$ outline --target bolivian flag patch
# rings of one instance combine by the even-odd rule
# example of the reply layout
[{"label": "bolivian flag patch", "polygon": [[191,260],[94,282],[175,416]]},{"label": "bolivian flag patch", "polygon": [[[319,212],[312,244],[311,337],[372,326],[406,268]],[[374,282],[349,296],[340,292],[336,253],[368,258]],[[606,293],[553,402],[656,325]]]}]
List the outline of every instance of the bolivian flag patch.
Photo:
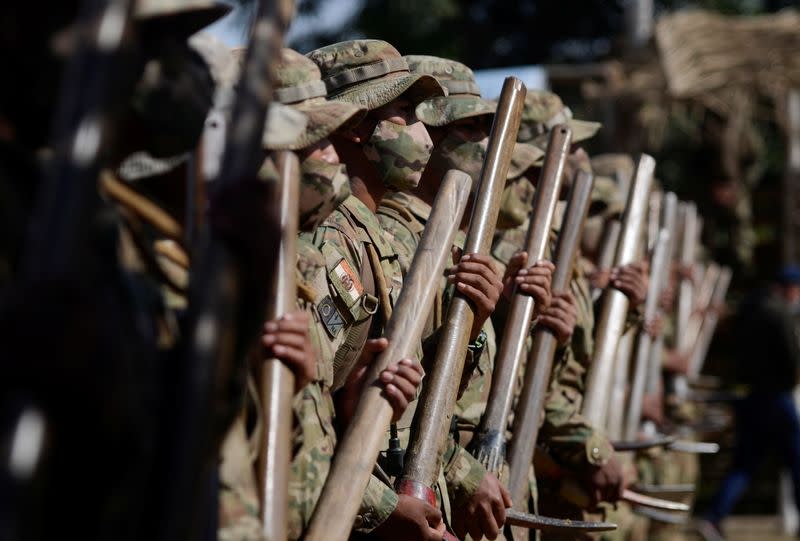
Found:
[{"label": "bolivian flag patch", "polygon": [[364,294],[364,289],[361,283],[358,275],[343,257],[330,272],[329,275],[334,286],[338,293],[349,307],[353,306]]}]

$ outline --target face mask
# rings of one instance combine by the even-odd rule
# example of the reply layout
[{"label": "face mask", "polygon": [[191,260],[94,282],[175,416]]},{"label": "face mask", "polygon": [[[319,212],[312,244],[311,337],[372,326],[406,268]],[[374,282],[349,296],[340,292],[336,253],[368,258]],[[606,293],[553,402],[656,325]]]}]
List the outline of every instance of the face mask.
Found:
[{"label": "face mask", "polygon": [[509,229],[518,227],[524,223],[530,212],[535,193],[535,189],[529,180],[524,177],[520,177],[508,182],[504,189],[501,201],[497,227],[500,229]]},{"label": "face mask", "polygon": [[470,175],[472,182],[473,193],[477,187],[482,167],[486,156],[488,143],[488,136],[478,141],[465,140],[461,131],[451,130],[436,148],[435,154],[431,159],[440,170],[458,169]]},{"label": "face mask", "polygon": [[369,161],[374,164],[386,187],[396,190],[409,190],[417,187],[424,169],[431,155],[433,144],[429,135],[422,122],[416,122],[408,126],[401,125],[385,120],[377,124],[373,133],[370,138],[364,146],[364,151]]},{"label": "face mask", "polygon": [[344,164],[331,164],[318,159],[308,158],[301,163],[301,181],[299,199],[299,209],[300,213],[299,226],[302,231],[314,231],[350,194],[349,181]]}]

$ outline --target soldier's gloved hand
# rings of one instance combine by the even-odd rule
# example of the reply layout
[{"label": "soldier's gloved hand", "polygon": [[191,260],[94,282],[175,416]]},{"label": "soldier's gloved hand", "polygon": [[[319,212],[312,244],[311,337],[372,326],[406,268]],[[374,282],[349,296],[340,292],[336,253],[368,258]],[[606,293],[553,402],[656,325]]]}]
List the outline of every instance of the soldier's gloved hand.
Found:
[{"label": "soldier's gloved hand", "polygon": [[386,520],[371,532],[380,539],[387,541],[405,541],[409,540],[434,541],[442,541],[445,528],[441,513],[438,509],[421,500],[411,496],[400,494],[398,498],[398,503],[396,508]]},{"label": "soldier's gloved hand", "polygon": [[265,350],[265,358],[278,358],[291,369],[295,377],[295,391],[299,391],[316,376],[316,356],[312,346],[309,334],[310,319],[308,314],[300,309],[286,314],[278,319],[266,322],[263,327],[261,340]]},{"label": "soldier's gloved hand", "polygon": [[610,285],[619,290],[627,296],[632,306],[637,306],[643,303],[646,297],[648,285],[648,265],[644,262],[634,262],[623,266],[612,269],[610,276]]},{"label": "soldier's gloved hand", "polygon": [[527,260],[527,252],[523,251],[516,254],[510,259],[503,280],[504,287],[503,294],[506,299],[510,301],[515,285],[523,293],[534,297],[537,315],[543,313],[550,304],[552,296],[551,287],[552,277],[555,267],[551,261],[545,260],[539,261],[527,268],[523,268]]},{"label": "soldier's gloved hand", "polygon": [[539,316],[538,323],[547,327],[552,330],[558,341],[562,345],[567,344],[572,336],[577,322],[577,303],[573,294],[569,291],[553,293],[552,301],[549,307]]},{"label": "soldier's gloved hand", "polygon": [[[379,376],[379,381],[383,384],[385,396],[393,409],[393,422],[399,420],[412,400],[416,399],[417,390],[421,383],[424,372],[418,361],[411,359],[402,359],[389,365]],[[367,340],[358,361],[344,385],[335,395],[337,418],[342,429],[348,425],[362,393],[368,371],[376,357],[388,347],[389,341],[385,338]]]},{"label": "soldier's gloved hand", "polygon": [[490,256],[479,254],[467,254],[462,257],[459,249],[453,248],[453,259],[456,264],[449,270],[447,276],[448,282],[454,284],[457,290],[471,300],[475,307],[475,315],[470,339],[474,340],[480,332],[487,318],[492,315],[504,287],[501,278]]},{"label": "soldier's gloved hand", "polygon": [[452,507],[453,521],[453,530],[460,539],[464,538],[467,533],[475,540],[479,540],[483,536],[491,540],[496,539],[505,523],[505,509],[512,507],[512,501],[508,491],[492,473],[486,473],[476,492],[462,502],[458,502]]},{"label": "soldier's gloved hand", "polygon": [[592,508],[596,507],[598,503],[603,502],[614,503],[620,499],[625,488],[625,479],[622,467],[616,457],[612,456],[605,465],[593,467],[588,470],[584,477],[584,483],[590,494]]}]

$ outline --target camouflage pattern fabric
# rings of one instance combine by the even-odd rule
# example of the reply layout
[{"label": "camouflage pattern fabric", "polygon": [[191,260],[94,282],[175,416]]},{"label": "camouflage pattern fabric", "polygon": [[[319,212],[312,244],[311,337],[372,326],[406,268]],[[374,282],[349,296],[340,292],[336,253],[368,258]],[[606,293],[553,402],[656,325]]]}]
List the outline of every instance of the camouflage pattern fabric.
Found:
[{"label": "camouflage pattern fabric", "polygon": [[381,120],[376,126],[372,134],[364,145],[363,150],[367,158],[375,167],[384,185],[395,190],[409,190],[415,188],[419,183],[422,173],[430,158],[433,150],[433,143],[423,123],[418,121],[408,125],[401,125],[388,120]]},{"label": "camouflage pattern fabric", "polygon": [[472,181],[471,189],[473,193],[477,190],[477,186],[480,179],[480,175],[486,155],[488,144],[488,135],[478,140],[468,137],[464,130],[448,130],[444,138],[436,145],[431,158],[431,164],[439,170],[446,171],[453,169],[458,169],[468,174]]},{"label": "camouflage pattern fabric", "polygon": [[340,42],[311,51],[307,56],[319,67],[323,81],[326,85],[329,98],[350,103],[373,110],[383,106],[404,95],[417,104],[432,97],[445,95],[445,91],[432,76],[410,73],[408,64],[395,47],[385,41],[370,39],[359,39]]},{"label": "camouflage pattern fabric", "polygon": [[299,197],[299,208],[300,212],[299,227],[301,231],[313,231],[345,200],[350,196],[350,186],[345,166],[341,164],[331,164],[322,160],[308,157],[301,162],[301,181]]},{"label": "camouflage pattern fabric", "polygon": [[356,124],[362,120],[367,109],[348,103],[326,99],[327,89],[321,78],[320,70],[315,63],[305,56],[291,49],[283,48],[279,62],[274,66],[275,86],[274,94],[277,101],[305,114],[308,120],[304,131],[295,139],[288,143],[273,145],[267,148],[298,150],[313,146],[337,131]]},{"label": "camouflage pattern fabric", "polygon": [[[408,265],[419,243],[420,237],[431,211],[431,207],[417,197],[403,193],[388,194],[377,211],[381,225],[398,250],[403,265]],[[484,467],[460,446],[450,434],[443,458],[444,487],[439,482],[440,507],[449,515],[450,502],[456,503],[456,497],[473,494],[487,472]],[[466,386],[456,405],[456,414],[466,413],[477,423],[485,408],[485,397],[488,393],[496,347],[492,338],[495,334],[489,325],[484,328],[488,337],[487,344],[476,363],[471,352],[467,353],[462,381],[462,387]],[[426,353],[435,351],[436,331],[440,325],[444,310],[440,307],[438,316],[429,317],[425,333],[427,337],[424,344]],[[409,406],[398,426],[403,446],[407,444],[410,427],[416,407],[416,402]],[[443,278],[439,296],[434,302],[434,306],[446,306],[446,282]],[[456,241],[456,245],[463,246],[463,234]]]},{"label": "camouflage pattern fabric", "polygon": [[496,103],[481,98],[481,93],[472,70],[462,63],[451,60],[433,56],[421,55],[409,55],[405,58],[408,63],[411,73],[429,75],[434,77],[447,91],[447,96],[435,97],[418,104],[416,111],[418,118],[430,126],[439,127],[447,125],[459,120],[478,116],[493,115],[496,109]]},{"label": "camouflage pattern fabric", "polygon": [[221,463],[219,469],[219,520],[218,539],[226,541],[258,541],[262,539],[259,515],[259,504],[256,487],[252,456],[243,420],[238,417],[223,442],[221,453]]},{"label": "camouflage pattern fabric", "polygon": [[570,109],[564,105],[560,97],[550,91],[529,89],[526,95],[525,104],[522,115],[520,129],[518,133],[517,141],[531,144],[543,150],[546,149],[549,130],[559,124],[567,124],[572,131],[572,142],[577,143],[592,137],[602,125],[595,122],[582,121],[574,118]]},{"label": "camouflage pattern fabric", "polygon": [[509,181],[504,189],[499,211],[497,227],[500,232],[496,233],[495,237],[502,236],[503,230],[513,229],[525,224],[531,211],[532,206],[535,193],[535,189],[532,183],[524,175]]},{"label": "camouflage pattern fabric", "polygon": [[556,363],[545,403],[545,419],[539,435],[547,444],[554,458],[561,464],[575,470],[583,470],[589,465],[604,465],[613,454],[613,449],[605,433],[600,429],[591,425],[580,413],[585,387],[588,368],[594,346],[592,334],[594,327],[594,313],[588,281],[579,269],[579,275],[571,281],[570,287],[578,306],[578,321],[570,343]]}]

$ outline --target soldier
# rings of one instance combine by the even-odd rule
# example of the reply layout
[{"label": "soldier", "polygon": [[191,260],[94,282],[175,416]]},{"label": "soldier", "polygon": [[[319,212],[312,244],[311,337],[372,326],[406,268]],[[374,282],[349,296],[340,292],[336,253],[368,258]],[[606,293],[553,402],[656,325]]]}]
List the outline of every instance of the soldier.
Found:
[{"label": "soldier", "polygon": [[[290,483],[289,533],[291,540],[300,538],[311,517],[329,469],[336,442],[335,419],[331,390],[336,342],[330,342],[323,320],[325,312],[319,309],[330,296],[324,255],[302,235],[298,240],[298,311],[265,324],[261,342],[266,351],[297,366],[298,393],[294,405],[296,421]],[[305,129],[292,141],[277,141],[266,133],[264,143],[267,150],[286,149],[296,151],[301,159],[300,215],[299,224],[300,230],[311,234],[350,194],[346,171],[328,137],[360,121],[366,111],[357,105],[326,100],[327,90],[321,80],[319,69],[310,59],[290,49],[284,49],[275,70],[277,100],[306,116]],[[226,443],[228,461],[222,462],[223,482],[228,481],[221,508],[224,519],[220,539],[256,539],[261,529],[257,519],[257,500],[245,435],[244,427],[240,422],[233,430]],[[420,368],[408,359],[390,367],[385,373],[386,381],[401,392],[389,394],[390,401],[400,413],[414,395],[421,380]],[[361,516],[370,520],[392,512],[392,491],[373,478],[363,499]],[[266,160],[261,176],[277,175],[271,160]]]},{"label": "soldier", "polygon": [[[358,399],[361,381],[372,356],[386,346],[385,340],[367,341],[368,336],[379,336],[402,286],[402,272],[395,252],[385,237],[374,213],[380,200],[388,189],[400,189],[415,186],[430,155],[432,144],[425,128],[416,118],[413,111],[419,101],[443,92],[433,78],[409,74],[406,62],[390,44],[376,40],[355,40],[318,49],[307,56],[319,66],[331,99],[364,105],[370,111],[361,123],[332,137],[334,147],[348,168],[353,194],[322,225],[313,235],[313,241],[323,252],[333,295],[326,300],[329,317],[324,321],[328,338],[334,340],[342,333],[345,344],[336,351],[333,382],[338,420],[344,427]],[[361,531],[372,531],[380,537],[411,535],[427,538],[440,536],[441,515],[436,509],[418,500],[396,494],[386,486],[384,507],[358,516],[356,526]],[[387,389],[396,392],[395,383],[387,376]]]},{"label": "soldier", "polygon": [[[453,167],[466,172],[473,178],[473,191],[477,186],[486,151],[491,121],[496,105],[481,98],[472,71],[461,63],[431,56],[413,55],[405,57],[413,73],[434,76],[448,91],[448,95],[432,98],[421,103],[416,110],[417,115],[425,124],[435,145],[432,158],[424,170],[418,187],[413,193],[395,192],[387,194],[378,210],[379,217],[387,232],[402,249],[406,259],[413,255],[428,218],[433,201],[445,172]],[[508,495],[494,476],[490,474],[461,447],[450,445],[445,454],[445,477],[448,492],[452,498],[452,527],[458,536],[468,533],[474,538],[485,536],[494,540],[504,520],[503,508],[509,505]],[[473,326],[470,349],[464,371],[462,390],[466,389],[458,401],[457,410],[467,412],[477,421],[482,413],[481,397],[487,393],[491,377],[492,360],[487,349],[494,348],[494,333],[486,314],[479,313]],[[475,278],[494,283],[495,294],[499,298],[502,282],[489,257],[471,253],[463,262],[457,261],[450,269],[445,284],[469,279],[466,271],[477,270]],[[550,267],[546,267],[538,274],[532,273],[529,286],[542,302],[548,302]],[[433,320],[429,322],[427,335],[431,335],[440,326],[443,309],[435,310]],[[446,305],[443,291],[435,303],[436,308]],[[497,299],[492,299],[491,308],[495,305]]]}]

